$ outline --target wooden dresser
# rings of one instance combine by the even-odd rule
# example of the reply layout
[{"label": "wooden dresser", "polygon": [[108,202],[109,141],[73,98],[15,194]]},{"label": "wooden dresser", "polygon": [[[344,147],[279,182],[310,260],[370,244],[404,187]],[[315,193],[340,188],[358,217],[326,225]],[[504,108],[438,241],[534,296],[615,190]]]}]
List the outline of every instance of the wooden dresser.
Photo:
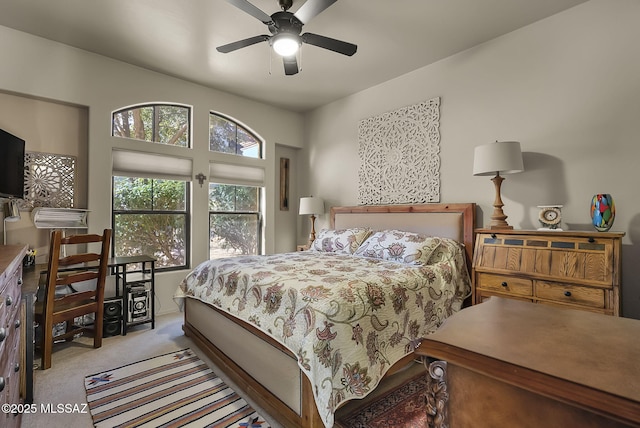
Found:
[{"label": "wooden dresser", "polygon": [[427,336],[415,352],[424,358],[429,370],[426,411],[430,427],[473,428],[514,427],[524,428],[555,427],[595,427],[610,428],[640,426],[640,321],[577,310],[565,309],[491,296],[486,303],[466,308],[447,319],[437,331]]},{"label": "wooden dresser", "polygon": [[[26,246],[13,245],[11,246],[0,246],[0,404],[17,405],[21,403],[20,391],[21,333],[21,309],[22,260],[27,250]],[[0,427],[20,427],[20,415],[5,412],[4,407],[0,415]]]},{"label": "wooden dresser", "polygon": [[502,231],[477,229],[472,271],[473,291],[473,304],[480,303],[490,296],[498,296],[619,316],[621,312],[620,293],[622,233],[545,231],[506,230]]}]

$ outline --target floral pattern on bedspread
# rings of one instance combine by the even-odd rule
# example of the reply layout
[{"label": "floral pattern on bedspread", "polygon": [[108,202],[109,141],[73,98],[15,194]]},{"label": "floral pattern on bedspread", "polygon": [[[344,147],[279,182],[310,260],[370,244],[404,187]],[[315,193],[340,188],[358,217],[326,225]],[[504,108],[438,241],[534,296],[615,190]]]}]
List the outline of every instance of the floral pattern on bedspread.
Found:
[{"label": "floral pattern on bedspread", "polygon": [[315,252],[300,252],[261,256],[246,256],[208,261],[199,265],[181,283],[175,297],[197,298],[251,323],[283,344],[297,356],[299,365],[311,382],[317,406],[326,427],[333,426],[333,412],[343,401],[363,397],[375,388],[388,368],[419,345],[421,337],[436,329],[445,319],[460,308],[463,300],[470,293],[470,281],[464,258],[464,252],[457,243],[443,244],[452,248],[445,256],[441,251],[436,264],[416,266],[350,255]]}]

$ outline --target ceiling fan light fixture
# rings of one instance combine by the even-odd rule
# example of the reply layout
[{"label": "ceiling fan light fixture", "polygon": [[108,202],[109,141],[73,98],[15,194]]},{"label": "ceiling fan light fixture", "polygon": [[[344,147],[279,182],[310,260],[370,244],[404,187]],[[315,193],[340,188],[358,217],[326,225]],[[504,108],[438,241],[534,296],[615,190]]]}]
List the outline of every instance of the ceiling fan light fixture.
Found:
[{"label": "ceiling fan light fixture", "polygon": [[272,46],[275,52],[279,55],[285,57],[289,57],[296,54],[300,46],[300,38],[293,34],[282,33],[275,35],[272,39]]}]

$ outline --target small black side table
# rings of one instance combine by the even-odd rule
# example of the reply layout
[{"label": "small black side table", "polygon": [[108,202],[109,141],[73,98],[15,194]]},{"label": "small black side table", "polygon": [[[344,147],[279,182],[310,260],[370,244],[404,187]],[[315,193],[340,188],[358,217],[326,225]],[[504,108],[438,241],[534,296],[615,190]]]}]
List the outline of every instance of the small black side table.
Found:
[{"label": "small black side table", "polygon": [[[151,323],[151,328],[155,329],[155,266],[156,258],[147,255],[127,256],[109,258],[109,267],[113,268],[116,281],[116,297],[122,297],[122,335],[126,335],[128,327],[147,323]],[[128,272],[128,265],[141,264],[141,268]]]}]

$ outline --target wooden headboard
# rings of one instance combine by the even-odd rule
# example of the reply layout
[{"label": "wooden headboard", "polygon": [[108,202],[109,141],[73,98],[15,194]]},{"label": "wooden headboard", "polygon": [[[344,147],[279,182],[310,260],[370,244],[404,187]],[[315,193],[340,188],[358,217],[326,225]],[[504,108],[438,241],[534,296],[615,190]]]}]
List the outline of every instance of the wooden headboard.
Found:
[{"label": "wooden headboard", "polygon": [[454,239],[462,242],[465,246],[468,268],[471,268],[472,256],[474,245],[475,213],[476,203],[457,203],[453,204],[428,204],[406,205],[377,205],[342,207],[331,207],[331,229],[341,229],[353,227],[369,227],[375,230],[395,229]]}]

